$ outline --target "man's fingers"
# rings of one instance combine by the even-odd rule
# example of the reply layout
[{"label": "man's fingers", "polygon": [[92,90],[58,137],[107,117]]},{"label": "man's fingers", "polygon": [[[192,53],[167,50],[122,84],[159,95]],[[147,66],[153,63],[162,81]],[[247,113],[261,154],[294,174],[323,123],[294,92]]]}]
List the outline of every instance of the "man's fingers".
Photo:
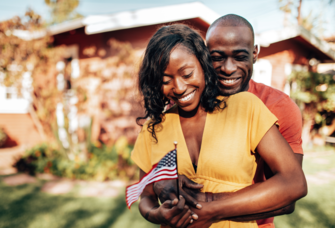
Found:
[{"label": "man's fingers", "polygon": [[185,211],[185,213],[180,219],[177,224],[177,227],[185,227],[189,224],[192,219],[191,212],[191,210],[187,209],[189,210]]},{"label": "man's fingers", "polygon": [[184,190],[180,191],[183,196],[184,197],[187,204],[198,209],[201,209],[202,207],[202,205],[198,203],[198,201],[184,191],[182,191]]},{"label": "man's fingers", "polygon": [[186,186],[188,188],[194,189],[198,189],[198,190],[204,187],[202,186],[204,185],[196,183],[189,179],[185,176],[183,178],[183,187]]}]

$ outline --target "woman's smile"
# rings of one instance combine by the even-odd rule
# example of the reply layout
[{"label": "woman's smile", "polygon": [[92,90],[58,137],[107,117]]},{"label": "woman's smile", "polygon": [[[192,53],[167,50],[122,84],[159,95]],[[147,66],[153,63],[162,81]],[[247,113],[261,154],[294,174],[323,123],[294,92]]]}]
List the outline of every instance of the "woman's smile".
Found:
[{"label": "woman's smile", "polygon": [[196,92],[196,90],[194,90],[194,91],[186,95],[185,95],[181,98],[177,99],[177,102],[180,104],[185,104],[192,100],[193,99]]}]

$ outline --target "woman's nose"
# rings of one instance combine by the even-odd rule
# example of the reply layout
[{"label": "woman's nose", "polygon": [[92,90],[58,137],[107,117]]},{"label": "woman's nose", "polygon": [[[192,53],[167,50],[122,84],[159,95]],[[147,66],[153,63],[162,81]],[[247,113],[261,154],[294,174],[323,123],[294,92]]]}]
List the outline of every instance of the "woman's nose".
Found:
[{"label": "woman's nose", "polygon": [[187,84],[180,78],[176,78],[174,81],[174,86],[173,91],[175,95],[182,95],[186,92],[187,86]]},{"label": "woman's nose", "polygon": [[227,58],[227,60],[222,63],[220,71],[226,76],[229,76],[233,74],[237,69],[237,65],[236,64],[231,58]]}]

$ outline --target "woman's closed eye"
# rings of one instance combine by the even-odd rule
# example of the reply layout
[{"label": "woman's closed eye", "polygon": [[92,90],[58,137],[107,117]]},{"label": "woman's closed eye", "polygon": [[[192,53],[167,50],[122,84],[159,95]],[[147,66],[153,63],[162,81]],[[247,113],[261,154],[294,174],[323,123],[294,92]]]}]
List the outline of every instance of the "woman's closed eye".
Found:
[{"label": "woman's closed eye", "polygon": [[193,70],[192,72],[188,74],[183,76],[184,79],[188,79],[189,78],[193,75]]},{"label": "woman's closed eye", "polygon": [[169,84],[172,80],[170,77],[166,76],[164,76],[163,79],[163,84],[165,85]]},{"label": "woman's closed eye", "polygon": [[163,79],[163,84],[166,85],[170,83],[171,81],[172,80],[168,80],[164,81]]}]

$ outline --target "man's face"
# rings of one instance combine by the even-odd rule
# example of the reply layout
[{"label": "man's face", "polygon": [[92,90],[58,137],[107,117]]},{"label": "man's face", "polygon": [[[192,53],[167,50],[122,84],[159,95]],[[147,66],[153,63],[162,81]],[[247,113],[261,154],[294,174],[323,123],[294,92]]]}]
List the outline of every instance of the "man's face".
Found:
[{"label": "man's face", "polygon": [[254,45],[252,32],[247,26],[227,27],[217,25],[209,30],[207,36],[207,45],[210,52],[214,68],[219,78],[221,94],[226,95],[231,95],[243,91],[247,91],[249,87],[248,83],[252,75],[253,69],[253,65],[257,58],[258,48]]}]

